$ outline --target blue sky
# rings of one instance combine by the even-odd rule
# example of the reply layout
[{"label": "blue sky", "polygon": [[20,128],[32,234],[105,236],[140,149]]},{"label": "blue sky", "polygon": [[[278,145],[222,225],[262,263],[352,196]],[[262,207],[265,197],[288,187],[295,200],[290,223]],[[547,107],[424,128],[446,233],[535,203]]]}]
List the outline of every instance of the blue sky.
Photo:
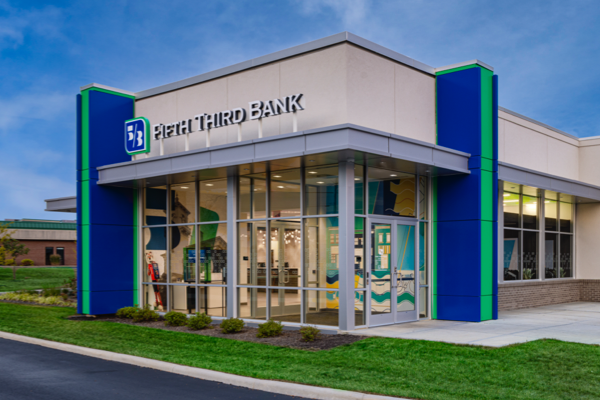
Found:
[{"label": "blue sky", "polygon": [[600,64],[600,6],[598,1],[483,1],[393,1],[387,2],[362,0],[246,1],[55,1],[0,1],[0,219],[21,218],[75,219],[74,214],[44,213],[44,199],[75,194],[75,98],[80,86],[95,82],[136,92],[202,73],[346,30],[435,67],[477,58],[493,66],[500,79],[500,105],[580,137],[600,135],[600,75],[593,69]]}]

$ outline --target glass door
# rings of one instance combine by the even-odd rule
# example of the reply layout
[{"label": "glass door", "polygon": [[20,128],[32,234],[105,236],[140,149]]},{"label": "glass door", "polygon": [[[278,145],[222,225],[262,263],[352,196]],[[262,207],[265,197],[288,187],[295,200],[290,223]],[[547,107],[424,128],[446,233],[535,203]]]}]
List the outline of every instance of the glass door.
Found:
[{"label": "glass door", "polygon": [[417,226],[415,222],[398,221],[390,219],[370,219],[369,249],[370,248],[368,283],[369,293],[369,325],[371,326],[413,321],[418,319],[416,288],[418,288],[418,279],[416,259],[416,243],[415,239]]}]

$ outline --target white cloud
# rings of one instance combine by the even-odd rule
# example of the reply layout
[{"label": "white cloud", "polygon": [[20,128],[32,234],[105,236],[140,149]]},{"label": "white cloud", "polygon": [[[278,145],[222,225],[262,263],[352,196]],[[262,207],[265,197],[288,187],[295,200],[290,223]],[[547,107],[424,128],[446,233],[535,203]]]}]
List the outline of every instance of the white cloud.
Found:
[{"label": "white cloud", "polygon": [[58,119],[62,113],[70,111],[73,116],[75,107],[75,99],[73,95],[69,95],[57,92],[41,92],[37,93],[30,92],[11,97],[0,97],[0,134],[18,129],[23,123],[40,122],[40,133],[44,128],[43,122]]},{"label": "white cloud", "polygon": [[29,34],[41,36],[45,39],[66,39],[61,30],[65,16],[61,10],[52,6],[48,6],[37,9],[25,9],[12,7],[6,3],[0,5],[0,10],[6,15],[0,18],[0,51],[9,48],[15,49],[21,46],[25,43],[25,37]]}]

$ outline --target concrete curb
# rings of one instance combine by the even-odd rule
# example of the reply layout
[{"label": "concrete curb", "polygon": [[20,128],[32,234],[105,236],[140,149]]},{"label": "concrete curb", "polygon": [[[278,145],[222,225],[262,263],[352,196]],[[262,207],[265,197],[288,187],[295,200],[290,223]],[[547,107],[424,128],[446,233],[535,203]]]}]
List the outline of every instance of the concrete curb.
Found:
[{"label": "concrete curb", "polygon": [[91,357],[159,370],[191,377],[252,389],[293,396],[301,396],[314,399],[326,400],[410,400],[403,398],[377,395],[292,383],[253,378],[199,368],[191,367],[135,356],[67,344],[34,338],[0,331],[0,338],[32,344]]}]

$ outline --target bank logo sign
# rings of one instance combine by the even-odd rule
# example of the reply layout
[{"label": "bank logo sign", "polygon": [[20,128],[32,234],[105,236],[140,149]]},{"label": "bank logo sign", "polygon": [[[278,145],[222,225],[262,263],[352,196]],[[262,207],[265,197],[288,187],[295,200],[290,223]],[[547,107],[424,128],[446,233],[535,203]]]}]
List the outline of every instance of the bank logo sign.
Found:
[{"label": "bank logo sign", "polygon": [[125,148],[128,154],[132,155],[150,152],[150,122],[144,117],[137,118],[125,121]]}]

